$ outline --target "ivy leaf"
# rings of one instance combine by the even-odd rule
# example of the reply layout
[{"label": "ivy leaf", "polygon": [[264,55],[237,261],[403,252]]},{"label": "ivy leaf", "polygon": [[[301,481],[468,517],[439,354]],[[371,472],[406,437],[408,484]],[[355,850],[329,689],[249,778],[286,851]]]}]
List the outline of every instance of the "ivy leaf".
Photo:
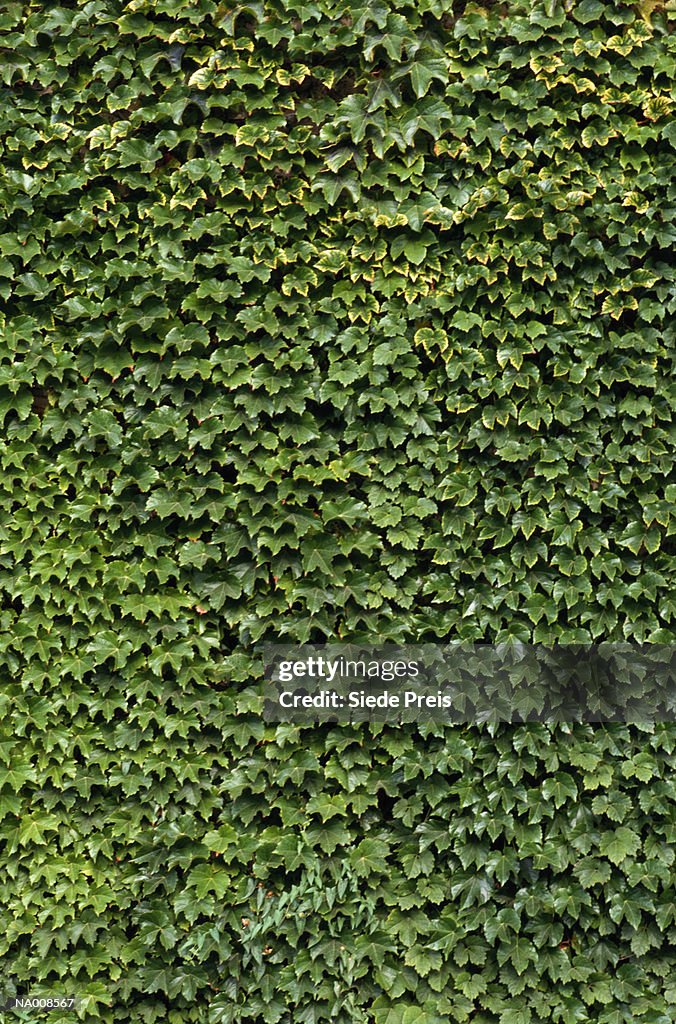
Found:
[{"label": "ivy leaf", "polygon": [[429,90],[431,82],[436,78],[444,84],[447,80],[448,74],[445,64],[442,60],[426,61],[427,62],[415,61],[410,65],[409,72],[412,87],[417,97],[421,98],[426,95]]},{"label": "ivy leaf", "polygon": [[611,862],[617,865],[621,864],[627,857],[636,855],[641,846],[641,840],[637,833],[629,827],[623,826],[613,832],[609,832],[602,836],[599,848],[602,855],[607,857]]},{"label": "ivy leaf", "polygon": [[192,868],[188,876],[187,882],[188,888],[194,888],[197,898],[202,898],[212,893],[218,898],[225,897],[230,887],[230,874],[218,864],[199,864]]},{"label": "ivy leaf", "polygon": [[498,960],[501,965],[510,962],[518,975],[522,975],[527,969],[529,964],[537,960],[537,956],[534,948],[531,942],[524,937],[517,936],[508,943],[501,943],[498,950]]},{"label": "ivy leaf", "polygon": [[14,792],[19,792],[24,783],[31,781],[35,781],[36,777],[35,770],[30,762],[22,762],[17,759],[13,762],[11,766],[6,768],[0,766],[0,786],[9,785]]},{"label": "ivy leaf", "polygon": [[238,832],[231,826],[227,824],[220,826],[218,830],[207,832],[202,840],[209,850],[221,853],[230,846],[236,843],[238,839]]},{"label": "ivy leaf", "polygon": [[568,799],[576,801],[578,794],[577,786],[571,775],[562,771],[552,776],[545,779],[542,786],[542,790],[544,795],[547,800],[552,800],[557,808],[562,806]]},{"label": "ivy leaf", "polygon": [[387,871],[387,863],[386,858],[389,852],[389,845],[382,840],[365,838],[361,841],[350,855],[350,863],[357,876],[366,877],[375,873],[383,873]]},{"label": "ivy leaf", "polygon": [[416,239],[407,239],[404,248],[404,253],[409,261],[417,265],[421,264],[426,257],[427,249],[426,245],[422,242]]},{"label": "ivy leaf", "polygon": [[316,536],[304,540],[301,546],[304,570],[308,572],[318,569],[329,578],[332,572],[332,564],[337,552],[329,540]]},{"label": "ivy leaf", "polygon": [[532,1013],[530,1007],[515,1007],[503,1011],[500,1016],[500,1024],[531,1024],[532,1018]]},{"label": "ivy leaf", "polygon": [[143,170],[149,170],[157,163],[161,155],[159,149],[154,145],[146,141],[138,139],[121,141],[119,148],[120,158],[120,165],[122,168],[139,164]]},{"label": "ivy leaf", "polygon": [[462,311],[458,310],[454,315],[451,321],[450,326],[465,332],[472,330],[472,328],[482,325],[482,317],[476,313]]},{"label": "ivy leaf", "polygon": [[586,889],[598,884],[603,885],[609,881],[611,877],[611,870],[609,864],[594,858],[584,858],[575,866],[575,873],[583,886]]}]

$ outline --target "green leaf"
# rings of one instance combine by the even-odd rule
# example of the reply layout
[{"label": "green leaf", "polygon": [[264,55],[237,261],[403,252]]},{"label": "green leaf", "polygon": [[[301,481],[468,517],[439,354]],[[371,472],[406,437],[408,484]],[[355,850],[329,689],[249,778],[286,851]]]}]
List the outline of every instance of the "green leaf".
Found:
[{"label": "green leaf", "polygon": [[531,1024],[532,1018],[532,1013],[530,1007],[515,1007],[503,1011],[500,1016],[500,1024]]},{"label": "green leaf", "polygon": [[498,950],[498,960],[501,965],[510,962],[518,975],[522,975],[526,970],[531,962],[537,962],[537,954],[531,942],[524,937],[515,936],[509,943],[501,943]]},{"label": "green leaf", "polygon": [[599,848],[602,855],[607,857],[615,865],[621,864],[627,857],[636,855],[641,846],[640,836],[631,828],[623,826],[612,832],[607,833],[601,837]]},{"label": "green leaf", "polygon": [[389,845],[382,840],[364,838],[356,847],[350,855],[350,863],[352,868],[359,877],[366,877],[376,873],[385,873],[388,869],[386,858],[389,852]]},{"label": "green leaf", "polygon": [[407,239],[404,248],[404,253],[409,261],[417,265],[421,264],[425,259],[427,251],[427,246],[422,242],[416,239]]},{"label": "green leaf", "polygon": [[140,139],[125,140],[119,144],[120,166],[124,168],[135,165],[141,165],[142,169],[147,170],[154,166],[160,158],[161,155],[159,149],[155,145]]},{"label": "green leaf", "polygon": [[197,897],[201,898],[212,893],[218,898],[224,898],[230,889],[230,876],[224,868],[217,864],[210,863],[198,865],[192,868],[188,876],[187,882],[188,888],[194,888]]},{"label": "green leaf", "polygon": [[575,873],[583,886],[586,889],[598,884],[603,885],[609,881],[611,877],[611,870],[608,864],[595,858],[583,858],[575,867]]},{"label": "green leaf", "polygon": [[214,830],[206,833],[202,841],[208,849],[214,851],[221,853],[230,846],[236,844],[238,840],[238,832],[231,826],[226,824],[220,826],[218,830]]},{"label": "green leaf", "polygon": [[332,573],[332,565],[337,552],[330,540],[315,536],[303,541],[301,548],[303,559],[304,572],[309,572],[318,569],[329,577]]},{"label": "green leaf", "polygon": [[447,75],[444,63],[440,61],[425,63],[416,61],[411,64],[409,69],[411,84],[415,93],[418,98],[424,97],[429,90],[432,81],[435,77],[445,83]]},{"label": "green leaf", "polygon": [[472,330],[475,327],[482,325],[483,319],[480,315],[470,312],[460,311],[459,309],[454,315],[451,321],[450,326],[465,332]]},{"label": "green leaf", "polygon": [[545,779],[542,785],[542,790],[543,794],[547,800],[552,800],[557,808],[563,806],[567,800],[576,800],[578,795],[577,785],[571,775],[565,772],[561,771],[552,776]]}]

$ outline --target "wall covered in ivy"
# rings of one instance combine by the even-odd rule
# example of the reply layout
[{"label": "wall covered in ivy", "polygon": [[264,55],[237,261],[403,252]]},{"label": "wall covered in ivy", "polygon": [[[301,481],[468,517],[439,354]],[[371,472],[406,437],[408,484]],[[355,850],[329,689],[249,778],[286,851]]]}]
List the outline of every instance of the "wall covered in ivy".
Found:
[{"label": "wall covered in ivy", "polygon": [[1,993],[79,995],[79,1009],[53,1011],[49,1020],[188,1024],[672,1024],[676,1013],[676,726],[316,727],[264,724],[257,642],[347,639],[670,643],[674,641],[674,237],[673,2],[403,0],[221,3],[210,0],[70,0],[0,6],[0,940]]}]

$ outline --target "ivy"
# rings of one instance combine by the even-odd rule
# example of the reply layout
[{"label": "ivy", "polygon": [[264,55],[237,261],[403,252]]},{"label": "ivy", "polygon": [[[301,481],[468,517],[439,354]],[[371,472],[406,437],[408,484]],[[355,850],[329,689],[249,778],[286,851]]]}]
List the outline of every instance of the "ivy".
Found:
[{"label": "ivy", "polygon": [[263,0],[235,6],[208,0],[92,0],[86,3],[9,2],[0,9],[0,424],[0,715],[0,955],[6,994],[78,995],[80,1007],[53,1020],[336,1024],[671,1024],[676,1010],[674,726],[316,727],[265,724],[257,641],[673,642],[674,638],[673,453],[673,3],[584,0],[306,2]]}]

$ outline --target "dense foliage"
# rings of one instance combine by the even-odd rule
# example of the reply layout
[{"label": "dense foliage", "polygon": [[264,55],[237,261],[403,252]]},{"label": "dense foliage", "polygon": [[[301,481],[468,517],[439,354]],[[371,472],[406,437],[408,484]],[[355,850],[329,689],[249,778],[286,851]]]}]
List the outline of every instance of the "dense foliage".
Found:
[{"label": "dense foliage", "polygon": [[0,235],[2,476],[0,480],[0,961],[5,992],[80,994],[86,1021],[264,1024],[672,1024],[676,1014],[675,725],[446,728],[264,725],[254,643],[269,639],[674,641],[673,456],[673,47],[667,3],[588,0],[467,4],[449,0],[259,1],[236,8],[210,0],[51,1],[0,6]]}]

